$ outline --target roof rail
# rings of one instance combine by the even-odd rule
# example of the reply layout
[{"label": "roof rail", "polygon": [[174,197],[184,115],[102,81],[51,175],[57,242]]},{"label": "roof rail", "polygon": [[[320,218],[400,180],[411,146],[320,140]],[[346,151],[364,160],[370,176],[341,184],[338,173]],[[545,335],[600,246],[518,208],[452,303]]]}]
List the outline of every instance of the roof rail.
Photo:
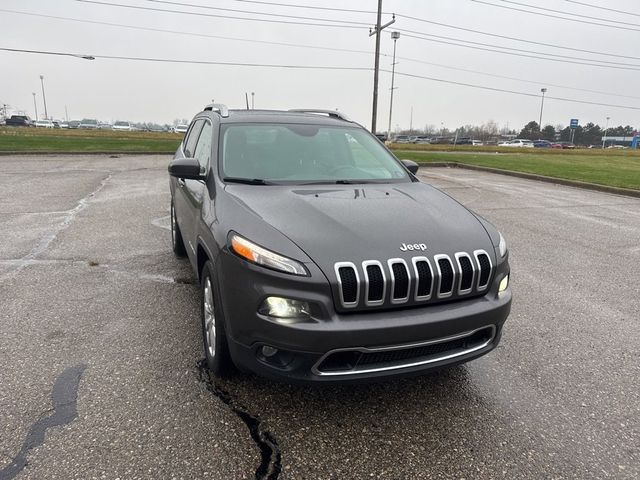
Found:
[{"label": "roof rail", "polygon": [[215,111],[219,113],[221,117],[228,117],[229,115],[229,111],[227,105],[223,104],[218,104],[215,103],[207,105],[204,109],[204,111]]},{"label": "roof rail", "polygon": [[336,110],[316,109],[290,109],[289,112],[302,113],[325,114],[332,118],[335,118],[351,122],[351,121],[346,115],[341,112]]}]

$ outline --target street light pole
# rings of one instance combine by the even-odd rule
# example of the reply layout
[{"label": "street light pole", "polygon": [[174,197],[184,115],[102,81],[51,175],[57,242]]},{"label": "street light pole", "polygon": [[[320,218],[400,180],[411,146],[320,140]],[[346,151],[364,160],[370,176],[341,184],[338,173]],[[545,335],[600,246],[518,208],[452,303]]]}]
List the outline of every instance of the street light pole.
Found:
[{"label": "street light pole", "polygon": [[606,138],[608,129],[608,124],[610,119],[611,118],[607,116],[606,119],[605,136],[604,134],[602,144],[602,149],[606,148],[605,147]]},{"label": "street light pole", "polygon": [[392,111],[393,107],[394,90],[395,88],[394,84],[396,59],[396,44],[397,40],[400,36],[400,32],[395,31],[391,33],[391,37],[394,41],[392,68],[391,89],[390,98],[389,117],[388,121],[387,140],[390,141],[391,137]]},{"label": "street light pole", "polygon": [[34,104],[35,114],[35,120],[38,120],[37,104],[36,99],[36,93],[34,92],[32,92]]},{"label": "street light pole", "polygon": [[256,108],[255,107],[255,92],[251,92],[252,100],[252,109]]},{"label": "street light pole", "polygon": [[44,85],[43,79],[44,81],[44,75],[40,75],[41,84],[42,88],[43,99],[44,105],[45,115],[45,119],[48,119],[48,115],[46,101],[46,99]]},{"label": "street light pole", "polygon": [[542,96],[540,113],[539,122],[539,128],[540,134],[542,131],[542,121],[543,113],[544,101],[545,93],[547,92],[547,88],[542,88],[541,90]]}]

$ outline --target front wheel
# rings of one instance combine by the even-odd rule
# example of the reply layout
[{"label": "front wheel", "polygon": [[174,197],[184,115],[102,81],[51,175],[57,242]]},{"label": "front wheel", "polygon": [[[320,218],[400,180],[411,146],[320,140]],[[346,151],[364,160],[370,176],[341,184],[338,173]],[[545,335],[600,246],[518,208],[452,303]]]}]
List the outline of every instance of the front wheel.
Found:
[{"label": "front wheel", "polygon": [[231,371],[231,363],[229,355],[228,348],[224,317],[218,299],[218,295],[211,262],[207,261],[204,266],[201,277],[202,307],[202,321],[203,341],[207,365],[210,371],[216,376],[223,376]]},{"label": "front wheel", "polygon": [[186,251],[181,232],[178,225],[175,210],[173,198],[172,197],[170,211],[171,209],[171,231],[172,249],[175,255],[179,257],[183,257],[186,256]]}]

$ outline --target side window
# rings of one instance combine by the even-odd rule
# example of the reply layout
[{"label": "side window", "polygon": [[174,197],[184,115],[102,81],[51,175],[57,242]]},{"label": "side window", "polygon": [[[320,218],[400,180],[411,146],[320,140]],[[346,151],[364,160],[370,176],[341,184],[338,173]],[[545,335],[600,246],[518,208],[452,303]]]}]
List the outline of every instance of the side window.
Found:
[{"label": "side window", "polygon": [[186,157],[193,157],[195,152],[196,143],[198,139],[201,130],[204,122],[203,120],[197,120],[192,126],[189,130],[185,139],[183,143],[184,147],[183,146],[184,153]]},{"label": "side window", "polygon": [[212,138],[212,127],[211,122],[205,121],[198,140],[193,157],[197,159],[202,170],[204,170],[208,167],[211,154]]}]

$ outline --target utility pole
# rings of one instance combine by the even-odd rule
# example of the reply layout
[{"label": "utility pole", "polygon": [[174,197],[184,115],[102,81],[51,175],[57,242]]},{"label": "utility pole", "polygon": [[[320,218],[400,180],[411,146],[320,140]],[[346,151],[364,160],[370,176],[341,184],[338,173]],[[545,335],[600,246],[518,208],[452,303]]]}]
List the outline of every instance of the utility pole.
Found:
[{"label": "utility pole", "polygon": [[397,40],[400,36],[400,32],[395,31],[391,33],[391,37],[394,41],[392,68],[391,89],[390,98],[389,117],[388,121],[387,140],[390,141],[391,137],[392,111],[393,107],[394,89],[395,68],[396,62],[395,60],[396,56],[396,44]]},{"label": "utility pole", "polygon": [[544,98],[546,91],[547,93],[547,88],[542,88],[541,90],[542,96],[540,113],[539,124],[539,129],[541,135],[542,129],[542,120],[543,116]]},{"label": "utility pole", "polygon": [[413,132],[412,122],[413,120],[413,106],[411,107],[410,120],[410,128],[409,130],[410,136]]},{"label": "utility pole", "polygon": [[45,115],[45,119],[48,119],[48,115],[46,102],[46,98],[45,93],[43,79],[44,81],[44,75],[40,75],[41,84],[42,88],[43,99],[44,105]]},{"label": "utility pole", "polygon": [[251,104],[251,108],[254,109],[255,107],[255,92],[251,92],[251,98],[252,96]]},{"label": "utility pole", "polygon": [[34,92],[32,92],[34,104],[35,113],[35,117],[34,117],[37,122],[38,119],[37,105],[36,98],[36,93]]},{"label": "utility pole", "polygon": [[67,107],[65,104],[65,117],[67,122],[69,121],[68,110],[67,111]]},{"label": "utility pole", "polygon": [[378,97],[379,62],[380,44],[380,34],[382,30],[395,22],[395,14],[391,21],[384,25],[381,25],[382,7],[382,0],[378,0],[377,21],[374,30],[370,30],[369,37],[376,35],[375,58],[374,69],[373,104],[372,107],[372,122],[371,131],[374,135],[376,132],[377,109]]}]

